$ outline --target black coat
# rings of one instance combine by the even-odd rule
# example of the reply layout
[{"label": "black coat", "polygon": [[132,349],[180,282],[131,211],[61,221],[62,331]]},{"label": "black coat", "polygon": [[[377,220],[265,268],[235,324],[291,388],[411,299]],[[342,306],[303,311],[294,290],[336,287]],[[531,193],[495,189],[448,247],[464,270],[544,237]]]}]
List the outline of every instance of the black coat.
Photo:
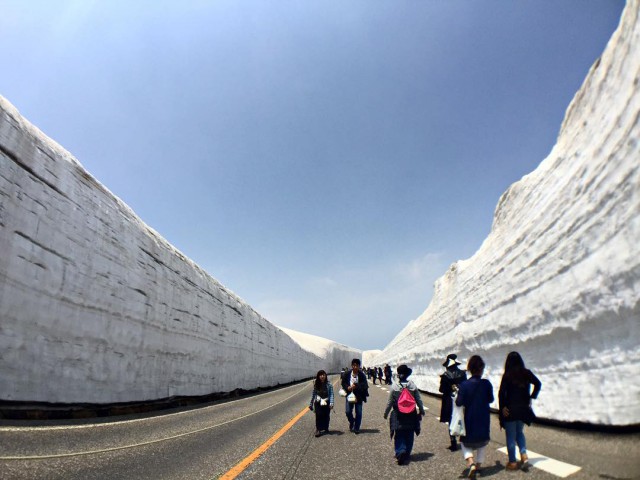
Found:
[{"label": "black coat", "polygon": [[452,393],[453,393],[452,385],[459,385],[467,379],[466,372],[459,369],[457,365],[448,369],[441,376],[439,391],[443,394],[442,399],[440,417],[440,422],[445,423],[449,423],[451,419],[453,407]]},{"label": "black coat", "polygon": [[[529,425],[535,419],[535,415],[531,407],[531,399],[537,398],[541,388],[541,382],[530,370],[526,369],[519,374],[519,378],[514,378],[514,375],[503,375],[499,391],[499,415],[500,425],[504,428],[504,422],[520,420]],[[505,417],[502,410],[505,406],[509,411],[509,416]],[[531,385],[535,386],[532,393],[530,387]]]},{"label": "black coat", "polygon": [[[356,395],[357,403],[366,402],[369,395],[368,390],[368,382],[365,374],[360,370],[358,373],[358,380],[356,388],[353,392]],[[341,381],[341,385],[343,389],[347,392],[349,392],[348,388],[350,385],[351,371],[346,371],[342,376]]]}]

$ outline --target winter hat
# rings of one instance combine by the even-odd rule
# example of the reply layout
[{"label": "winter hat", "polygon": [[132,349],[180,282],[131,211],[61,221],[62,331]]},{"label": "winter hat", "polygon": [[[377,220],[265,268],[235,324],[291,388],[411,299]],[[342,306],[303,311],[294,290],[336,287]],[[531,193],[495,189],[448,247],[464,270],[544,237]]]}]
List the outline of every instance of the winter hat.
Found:
[{"label": "winter hat", "polygon": [[445,367],[449,367],[455,365],[460,365],[461,363],[456,360],[458,355],[454,354],[449,354],[446,359],[444,363],[442,365]]},{"label": "winter hat", "polygon": [[404,364],[401,365],[397,367],[397,372],[398,376],[405,378],[409,377],[413,370],[406,365]]}]

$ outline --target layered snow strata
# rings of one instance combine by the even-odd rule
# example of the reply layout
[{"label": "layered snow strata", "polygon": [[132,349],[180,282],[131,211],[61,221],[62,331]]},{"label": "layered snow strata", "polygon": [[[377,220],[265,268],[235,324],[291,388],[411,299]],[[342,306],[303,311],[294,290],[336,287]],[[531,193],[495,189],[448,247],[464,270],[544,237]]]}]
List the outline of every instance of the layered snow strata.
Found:
[{"label": "layered snow strata", "polygon": [[491,232],[472,258],[455,263],[435,284],[434,298],[424,313],[402,330],[375,361],[414,366],[414,378],[421,388],[437,393],[444,357],[453,351],[463,359],[479,353],[487,363],[486,375],[492,382],[497,393],[507,352],[518,351],[543,383],[542,393],[533,408],[539,416],[557,420],[621,426],[640,423],[640,142],[640,28],[638,0],[628,1],[618,27],[600,60],[595,63],[567,111],[556,145],[536,170],[511,186],[499,200]]},{"label": "layered snow strata", "polygon": [[0,96],[0,310],[0,400],[107,403],[156,399],[179,395],[197,395],[274,385],[313,376],[325,361],[299,345],[165,241],[160,235],[148,227],[122,202],[91,176],[71,155],[22,118],[13,106]]},{"label": "layered snow strata", "polygon": [[325,338],[300,332],[282,327],[279,327],[305,350],[324,360],[320,367],[329,373],[339,372],[342,368],[350,365],[353,358],[361,358],[362,352],[358,350]]}]

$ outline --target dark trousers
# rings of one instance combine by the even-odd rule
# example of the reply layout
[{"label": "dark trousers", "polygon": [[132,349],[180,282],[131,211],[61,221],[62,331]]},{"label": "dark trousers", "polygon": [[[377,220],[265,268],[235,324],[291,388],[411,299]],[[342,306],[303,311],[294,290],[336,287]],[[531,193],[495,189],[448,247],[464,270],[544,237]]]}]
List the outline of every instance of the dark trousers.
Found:
[{"label": "dark trousers", "polygon": [[328,431],[329,427],[330,417],[330,406],[321,406],[317,403],[315,407],[316,425],[316,429],[320,431]]},{"label": "dark trousers", "polygon": [[394,435],[394,439],[395,453],[396,457],[404,453],[410,455],[413,447],[414,441],[414,430],[396,430]]},{"label": "dark trousers", "polygon": [[[347,400],[345,404],[345,412],[350,425],[350,430],[354,431],[359,432],[362,420],[363,404],[362,402],[351,403]],[[353,412],[355,407],[355,417],[354,419]]]}]

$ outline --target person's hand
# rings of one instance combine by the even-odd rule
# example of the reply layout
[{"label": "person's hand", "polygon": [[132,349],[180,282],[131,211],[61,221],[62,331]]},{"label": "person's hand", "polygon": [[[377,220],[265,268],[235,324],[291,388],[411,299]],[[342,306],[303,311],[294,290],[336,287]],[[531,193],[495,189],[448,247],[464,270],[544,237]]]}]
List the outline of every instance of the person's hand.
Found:
[{"label": "person's hand", "polygon": [[333,409],[334,405],[332,403],[330,406],[330,409]]},{"label": "person's hand", "polygon": [[310,404],[309,406],[309,410],[313,411],[313,408]]},{"label": "person's hand", "polygon": [[388,414],[384,413],[386,414],[383,414],[383,418],[386,420],[388,418]]},{"label": "person's hand", "polygon": [[504,417],[508,417],[509,415],[509,409],[507,407],[503,407],[503,415]]}]

